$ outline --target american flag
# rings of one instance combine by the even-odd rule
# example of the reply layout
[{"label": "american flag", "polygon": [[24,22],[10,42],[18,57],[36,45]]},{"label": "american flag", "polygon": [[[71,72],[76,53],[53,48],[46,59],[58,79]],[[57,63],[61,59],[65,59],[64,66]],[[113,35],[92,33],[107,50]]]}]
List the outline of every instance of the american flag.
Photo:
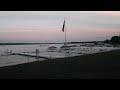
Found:
[{"label": "american flag", "polygon": [[64,33],[65,25],[65,19],[64,21],[62,30]]}]

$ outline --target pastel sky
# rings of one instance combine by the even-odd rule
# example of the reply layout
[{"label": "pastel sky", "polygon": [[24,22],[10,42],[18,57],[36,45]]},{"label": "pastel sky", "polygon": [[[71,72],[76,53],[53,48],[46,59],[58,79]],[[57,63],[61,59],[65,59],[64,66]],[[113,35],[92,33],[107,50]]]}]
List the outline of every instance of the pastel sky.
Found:
[{"label": "pastel sky", "polygon": [[64,19],[64,16],[66,20],[67,40],[68,41],[90,41],[101,40],[110,39],[111,36],[115,35],[119,35],[120,31],[120,11],[0,11],[0,42],[64,42],[64,32],[62,32],[62,27]]}]

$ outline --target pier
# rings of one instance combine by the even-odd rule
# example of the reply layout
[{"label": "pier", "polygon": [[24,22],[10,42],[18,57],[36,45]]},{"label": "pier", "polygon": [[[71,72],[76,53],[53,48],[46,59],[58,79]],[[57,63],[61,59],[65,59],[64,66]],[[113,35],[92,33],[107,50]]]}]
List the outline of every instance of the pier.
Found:
[{"label": "pier", "polygon": [[18,55],[22,56],[31,57],[39,58],[50,59],[50,58],[42,56],[38,56],[36,57],[36,55],[32,55],[20,53],[12,53],[9,55]]}]

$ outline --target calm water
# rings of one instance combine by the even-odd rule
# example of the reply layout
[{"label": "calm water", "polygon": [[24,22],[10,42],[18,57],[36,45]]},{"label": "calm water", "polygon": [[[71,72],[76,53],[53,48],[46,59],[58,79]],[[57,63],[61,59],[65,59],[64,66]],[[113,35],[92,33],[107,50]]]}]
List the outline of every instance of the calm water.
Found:
[{"label": "calm water", "polygon": [[[12,51],[14,53],[25,53],[31,55],[36,55],[35,51],[37,50],[35,49],[39,49],[39,53],[40,51],[39,55],[42,56],[53,58],[63,58],[65,57],[65,53],[63,52],[59,52],[60,48],[63,45],[61,44],[44,44],[46,45],[41,44],[43,45],[12,45],[4,46],[0,46],[0,67],[5,66],[20,64],[25,63],[32,62],[36,61],[36,58],[32,57],[34,58],[24,56],[20,56],[16,55],[17,56],[13,55],[15,56],[11,55],[9,56],[4,56],[6,51]],[[76,50],[71,50],[68,54],[67,52],[67,57],[71,57],[80,55],[84,55],[82,54],[77,54],[80,53],[84,53],[86,54],[91,53],[95,53],[100,52],[100,49],[107,49],[107,51],[114,50],[114,49],[118,49],[120,48],[108,47],[91,47],[93,48],[87,47],[83,47],[84,46],[80,47],[77,47]],[[57,50],[57,52],[49,52],[47,51],[48,47],[51,47],[49,46],[54,46],[58,47]],[[85,51],[82,49],[86,49],[86,48],[90,50],[89,51]],[[44,60],[46,60],[42,58],[40,59],[39,60],[39,61]]]}]

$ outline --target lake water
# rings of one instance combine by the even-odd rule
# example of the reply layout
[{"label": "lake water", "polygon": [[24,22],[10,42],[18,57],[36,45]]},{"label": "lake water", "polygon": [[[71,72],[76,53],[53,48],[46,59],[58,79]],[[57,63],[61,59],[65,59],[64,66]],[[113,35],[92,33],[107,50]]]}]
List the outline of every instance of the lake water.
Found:
[{"label": "lake water", "polygon": [[[0,67],[13,65],[25,63],[37,61],[39,60],[40,61],[45,60],[44,58],[40,58],[36,60],[36,58],[34,57],[29,57],[16,55],[12,55],[6,56],[6,53],[4,52],[11,51],[13,52],[11,53],[24,53],[30,55],[36,55],[36,49],[39,49],[39,56],[42,56],[54,59],[57,58],[64,58],[65,56],[65,52],[64,51],[60,51],[60,47],[64,44],[43,44],[45,45],[41,44],[43,45],[10,45],[0,46]],[[80,47],[76,47],[75,49],[68,51],[70,52],[66,54],[67,57],[79,56],[80,55],[89,54],[101,52],[100,50],[104,50],[108,51],[113,50],[120,49],[120,48],[110,47],[93,47],[79,46]],[[48,52],[48,47],[50,47],[51,46],[55,46],[57,47],[57,51],[55,52]]]}]

